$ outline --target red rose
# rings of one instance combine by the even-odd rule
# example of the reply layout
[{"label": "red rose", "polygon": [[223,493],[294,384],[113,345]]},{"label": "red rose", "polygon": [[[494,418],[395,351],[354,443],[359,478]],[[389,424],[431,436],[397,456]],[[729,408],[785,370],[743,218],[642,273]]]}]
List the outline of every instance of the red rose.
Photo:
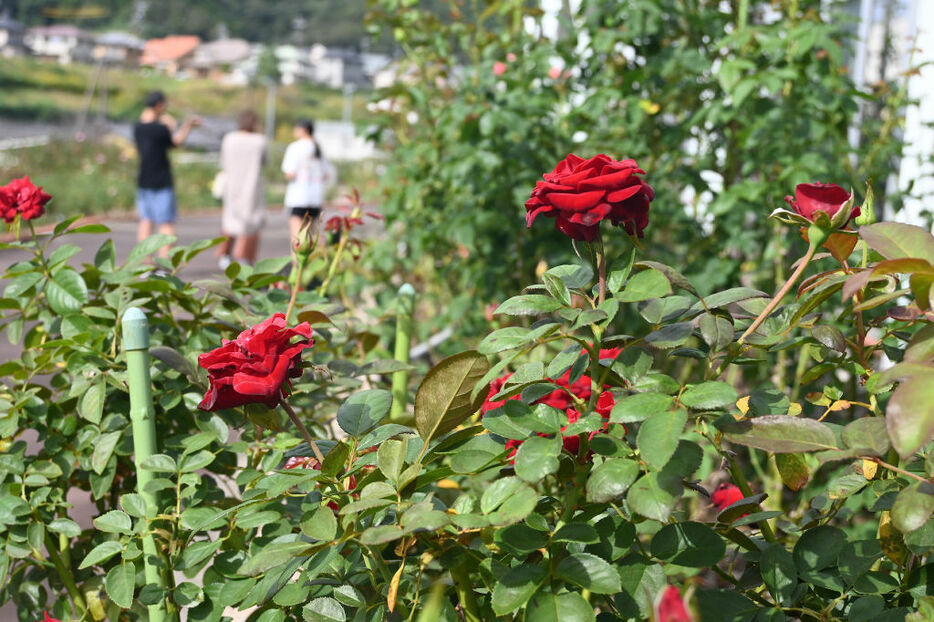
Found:
[{"label": "red rose", "polygon": [[[203,410],[213,411],[253,403],[260,403],[272,408],[278,405],[283,396],[283,385],[301,374],[301,350],[313,347],[312,330],[306,321],[293,328],[287,328],[284,314],[278,313],[270,318],[251,328],[244,331],[233,341],[225,341],[221,347],[199,356],[199,365],[208,371],[210,387],[198,407]],[[297,342],[293,337],[301,337]]]},{"label": "red rose", "polygon": [[52,196],[44,192],[41,187],[36,187],[27,176],[20,179],[15,179],[5,186],[0,187],[0,214],[7,223],[12,223],[18,214],[25,220],[30,220],[44,215],[44,206],[51,200]]},{"label": "red rose", "polygon": [[500,61],[496,61],[493,65],[493,74],[496,76],[500,76],[504,74],[507,70],[507,65]]},{"label": "red rose", "polygon": [[654,197],[654,190],[637,174],[645,174],[632,159],[616,161],[601,153],[587,161],[571,153],[537,184],[525,206],[527,211],[527,224],[530,228],[538,215],[555,217],[557,228],[573,239],[591,241],[597,236],[599,222],[607,218],[615,225],[622,224],[628,233],[641,237],[648,223],[649,203]]},{"label": "red rose", "polygon": [[[821,211],[826,213],[831,220],[837,213],[851,198],[851,194],[836,184],[808,183],[806,184],[798,184],[795,189],[795,199],[788,195],[784,199],[798,215],[809,221],[814,222],[816,216],[816,212]],[[860,212],[860,207],[854,207],[842,227],[852,218],[858,216]]]},{"label": "red rose", "polygon": [[677,587],[673,586],[668,586],[663,594],[658,606],[658,614],[657,618],[658,622],[692,622],[692,617],[689,613]]},{"label": "red rose", "polygon": [[722,511],[726,508],[743,499],[744,495],[737,486],[727,482],[722,482],[711,496],[711,500],[718,509],[718,511]]}]

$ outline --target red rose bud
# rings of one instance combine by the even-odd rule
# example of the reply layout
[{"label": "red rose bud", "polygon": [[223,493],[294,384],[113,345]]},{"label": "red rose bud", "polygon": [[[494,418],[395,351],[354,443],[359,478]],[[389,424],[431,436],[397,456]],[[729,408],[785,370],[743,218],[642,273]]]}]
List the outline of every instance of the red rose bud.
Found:
[{"label": "red rose bud", "polygon": [[49,615],[48,611],[44,611],[44,618],[42,622],[58,622],[60,621],[54,618],[53,618]]},{"label": "red rose bud", "polygon": [[496,76],[500,76],[504,74],[507,70],[507,65],[500,61],[496,61],[493,65],[493,74]]},{"label": "red rose bud", "polygon": [[718,509],[718,511],[722,511],[745,497],[738,487],[730,483],[722,482],[717,488],[711,496],[711,500]]},{"label": "red rose bud", "polygon": [[663,594],[658,606],[658,613],[657,618],[658,622],[692,622],[692,618],[683,600],[677,587],[673,586],[668,586]]},{"label": "red rose bud", "polygon": [[277,406],[284,395],[283,385],[289,384],[289,379],[301,376],[301,350],[313,347],[312,330],[308,323],[304,322],[293,328],[287,328],[284,314],[278,313],[270,318],[244,331],[233,341],[225,341],[221,347],[199,356],[199,365],[208,371],[210,387],[198,407],[203,410],[214,411],[253,403],[264,404],[271,409]]},{"label": "red rose bud", "polygon": [[51,200],[52,196],[42,191],[42,187],[36,187],[27,176],[20,179],[15,179],[5,186],[0,187],[0,214],[7,223],[12,223],[18,215],[24,220],[31,220],[44,215],[44,206]]},{"label": "red rose bud", "polygon": [[629,234],[641,237],[649,221],[649,203],[654,197],[654,190],[637,174],[646,174],[632,159],[617,161],[601,153],[588,160],[570,154],[539,182],[525,205],[527,212],[527,226],[531,227],[538,215],[556,218],[557,229],[576,240],[592,241],[597,235],[599,222],[607,218],[615,225],[622,224]]},{"label": "red rose bud", "polygon": [[[809,183],[796,185],[795,198],[786,195],[785,200],[795,213],[807,221],[827,226],[834,229],[842,228],[848,223],[850,219],[859,215],[860,211],[859,207],[853,207],[853,195],[836,184]],[[827,222],[822,222],[826,216]]]}]

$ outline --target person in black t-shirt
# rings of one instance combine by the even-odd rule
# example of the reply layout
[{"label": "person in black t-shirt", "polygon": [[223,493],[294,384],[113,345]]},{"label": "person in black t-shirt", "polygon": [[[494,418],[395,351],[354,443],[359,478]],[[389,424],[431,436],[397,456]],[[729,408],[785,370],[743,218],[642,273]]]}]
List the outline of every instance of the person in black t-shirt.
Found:
[{"label": "person in black t-shirt", "polygon": [[[154,227],[158,227],[158,232],[175,235],[176,203],[168,150],[184,143],[193,127],[200,125],[200,118],[189,118],[176,130],[176,123],[167,113],[167,103],[165,95],[159,90],[146,95],[144,110],[133,129],[134,138],[140,158],[136,203],[140,218],[138,230],[138,242],[152,235]],[[158,253],[164,257],[168,257],[169,247],[165,247]]]}]

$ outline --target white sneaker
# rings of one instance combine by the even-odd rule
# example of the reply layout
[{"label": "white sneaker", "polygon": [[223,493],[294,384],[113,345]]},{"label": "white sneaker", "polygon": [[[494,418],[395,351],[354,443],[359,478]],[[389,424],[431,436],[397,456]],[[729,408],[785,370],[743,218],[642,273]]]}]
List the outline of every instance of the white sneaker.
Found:
[{"label": "white sneaker", "polygon": [[230,255],[222,255],[219,259],[218,263],[220,270],[226,270],[228,266],[232,263],[232,259]]}]

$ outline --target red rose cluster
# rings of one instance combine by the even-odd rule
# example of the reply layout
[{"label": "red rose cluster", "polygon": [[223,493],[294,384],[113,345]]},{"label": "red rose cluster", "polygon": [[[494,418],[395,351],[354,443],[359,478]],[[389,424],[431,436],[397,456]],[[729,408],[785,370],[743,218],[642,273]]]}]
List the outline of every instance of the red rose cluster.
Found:
[{"label": "red rose cluster", "polygon": [[641,237],[649,221],[649,205],[654,196],[654,190],[638,174],[646,174],[633,159],[618,161],[600,153],[587,161],[571,153],[549,173],[543,176],[544,181],[539,181],[525,205],[527,226],[531,227],[535,219],[540,215],[555,218],[558,229],[575,240],[592,241],[597,237],[599,223],[607,218],[615,225],[622,224],[629,234]]},{"label": "red rose cluster", "polygon": [[199,406],[201,410],[214,411],[254,403],[264,404],[271,408],[277,407],[284,395],[283,385],[301,375],[301,351],[313,346],[312,329],[308,323],[304,322],[292,328],[287,327],[284,313],[277,313],[270,318],[244,331],[234,340],[225,342],[221,347],[199,356],[199,365],[208,371],[210,386]]},{"label": "red rose cluster", "polygon": [[24,220],[31,220],[44,215],[44,206],[51,200],[52,196],[44,192],[41,187],[36,187],[27,176],[20,179],[16,179],[5,186],[0,187],[0,215],[8,223],[12,223],[18,215]]},{"label": "red rose cluster", "polygon": [[[584,374],[574,382],[570,383],[570,370],[567,370],[560,378],[549,380],[562,387],[535,401],[534,404],[546,404],[564,412],[568,420],[568,425],[561,427],[562,433],[570,425],[578,421],[582,415],[574,406],[573,396],[586,402],[591,396],[591,378]],[[513,374],[507,374],[492,381],[487,398],[481,408],[482,415],[501,407],[509,400],[517,400],[521,397],[517,394],[505,400],[493,401],[493,397],[501,391],[507,380]],[[598,398],[595,411],[604,419],[604,424],[600,431],[608,430],[610,413],[615,404],[615,400],[607,385]],[[576,455],[579,449],[579,437],[575,435],[563,436],[564,449]],[[509,458],[513,459],[523,440],[509,439],[506,443]],[[620,354],[620,348],[600,350],[600,359],[614,359]],[[591,439],[598,431],[594,431],[590,435]],[[539,436],[549,436],[541,432]]]}]

